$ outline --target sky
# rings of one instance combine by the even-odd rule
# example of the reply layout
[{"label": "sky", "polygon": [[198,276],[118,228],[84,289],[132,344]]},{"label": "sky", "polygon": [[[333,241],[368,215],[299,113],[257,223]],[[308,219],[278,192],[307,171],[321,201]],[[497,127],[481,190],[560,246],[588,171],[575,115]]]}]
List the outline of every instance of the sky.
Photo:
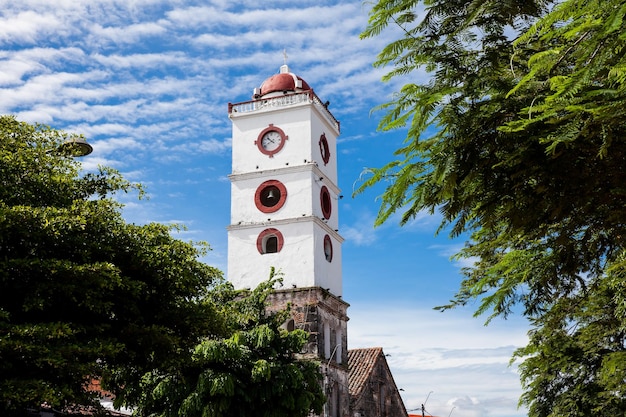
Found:
[{"label": "sky", "polygon": [[464,245],[464,237],[450,239],[445,232],[435,235],[441,216],[423,213],[401,228],[398,214],[380,227],[373,227],[384,184],[353,197],[364,170],[388,163],[405,138],[405,130],[382,133],[376,129],[382,114],[371,109],[389,100],[404,82],[426,81],[428,74],[415,73],[406,78],[385,83],[380,80],[388,69],[372,67],[378,52],[388,43],[402,35],[399,28],[391,27],[377,38],[362,40],[358,36],[367,24],[370,2],[358,0],[241,1],[89,0],[0,0],[0,114],[12,114],[22,121],[43,123],[68,132],[83,133],[95,151],[81,160],[84,171],[95,170],[99,164],[116,168],[130,181],[143,183],[150,199],[137,200],[136,195],[120,196],[128,222],[183,223],[188,229],[180,233],[180,239],[209,242],[213,250],[202,260],[227,272],[227,227],[230,219],[230,180],[231,125],[227,113],[227,104],[250,100],[254,88],[280,69],[286,51],[289,68],[307,82],[342,124],[338,145],[338,180],[344,196],[339,205],[339,232],[343,237],[343,299],[349,303],[348,348],[382,346],[407,410],[419,409],[425,401],[426,415],[464,417],[522,417],[527,411],[516,408],[521,389],[516,367],[508,365],[513,351],[526,343],[528,326],[520,316],[485,324],[486,317],[473,318],[474,305],[442,313],[432,309],[451,300],[459,286],[463,264],[449,258]]}]

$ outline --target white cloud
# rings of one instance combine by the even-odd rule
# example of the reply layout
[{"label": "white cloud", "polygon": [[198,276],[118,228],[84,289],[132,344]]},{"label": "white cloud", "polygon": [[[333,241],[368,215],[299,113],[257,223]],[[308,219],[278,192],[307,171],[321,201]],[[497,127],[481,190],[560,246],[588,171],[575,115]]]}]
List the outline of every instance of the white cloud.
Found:
[{"label": "white cloud", "polygon": [[159,67],[165,64],[177,67],[184,67],[192,65],[194,62],[182,52],[175,51],[170,52],[156,53],[132,53],[125,55],[117,54],[105,55],[101,53],[93,54],[90,58],[101,65],[119,69],[123,68],[146,69]]},{"label": "white cloud", "polygon": [[[421,210],[408,220],[400,229],[403,232],[425,232],[434,235],[442,220],[442,216],[438,213],[431,214],[428,210]],[[396,212],[390,216],[388,223],[399,225],[405,212]]]},{"label": "white cloud", "polygon": [[472,318],[470,312],[454,310],[442,313],[421,308],[417,302],[415,306],[394,306],[375,304],[352,305],[349,310],[349,348],[382,346],[386,354],[391,355],[387,359],[398,387],[404,389],[401,393],[408,409],[419,408],[430,391],[433,391],[425,407],[433,415],[446,416],[454,406],[454,415],[458,417],[495,416],[522,416],[521,412],[516,411],[516,406],[521,390],[517,369],[508,366],[513,350],[527,343],[527,324],[517,317],[505,322],[496,320],[489,326],[485,327],[481,318]]},{"label": "white cloud", "polygon": [[205,140],[200,142],[196,148],[197,151],[209,153],[221,153],[226,150],[229,150],[231,146],[231,142],[230,139],[225,141],[219,141],[214,139]]},{"label": "white cloud", "polygon": [[39,39],[54,31],[63,27],[62,22],[55,16],[49,13],[43,14],[30,10],[12,14],[7,10],[4,18],[0,18],[0,43],[7,44],[19,43],[36,44]]},{"label": "white cloud", "polygon": [[291,32],[297,36],[301,36],[296,29],[324,26],[332,26],[344,16],[351,16],[357,10],[354,3],[340,4],[327,7],[307,7],[298,3],[295,8],[293,3],[288,4],[293,7],[281,8],[260,8],[261,4],[255,3],[253,7],[238,7],[230,11],[222,7],[193,7],[172,10],[167,13],[167,18],[175,24],[186,27],[212,29],[216,26],[229,26],[252,29],[257,32],[266,29],[278,29]]},{"label": "white cloud", "polygon": [[[99,140],[93,143],[94,153],[98,155],[106,155],[110,154],[115,151],[123,150],[128,151],[135,149],[139,149],[141,145],[138,140],[128,137],[119,137],[103,140]],[[110,126],[112,131],[114,131],[114,126]]]},{"label": "white cloud", "polygon": [[106,40],[116,43],[122,43],[131,44],[140,41],[142,38],[152,36],[159,35],[164,33],[168,30],[161,23],[149,22],[145,23],[133,24],[121,27],[102,27],[99,25],[95,25],[91,30],[90,36],[97,38],[99,42]]},{"label": "white cloud", "polygon": [[346,244],[353,244],[357,246],[367,246],[376,242],[377,236],[376,230],[373,225],[375,219],[373,215],[364,211],[356,218],[356,222],[351,225],[343,225],[341,228],[341,234],[346,240]]},{"label": "white cloud", "polygon": [[[441,244],[432,245],[428,248],[437,251],[440,256],[450,259],[457,254],[464,248],[464,244],[449,244],[445,245]],[[475,266],[475,263],[480,259],[477,257],[471,257],[467,258],[453,259],[454,264],[459,268],[470,268]]]}]

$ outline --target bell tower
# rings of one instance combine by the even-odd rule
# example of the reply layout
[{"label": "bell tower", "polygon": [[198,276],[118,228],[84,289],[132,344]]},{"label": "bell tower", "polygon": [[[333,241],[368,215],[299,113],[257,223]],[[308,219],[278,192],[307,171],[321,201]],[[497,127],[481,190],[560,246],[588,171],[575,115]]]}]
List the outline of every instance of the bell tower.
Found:
[{"label": "bell tower", "polygon": [[272,309],[282,309],[290,302],[294,326],[310,333],[309,341],[303,356],[321,361],[325,391],[329,400],[324,415],[331,417],[347,416],[349,412],[347,357],[347,304],[342,299],[341,246],[343,239],[338,232],[338,201],[341,196],[337,183],[337,163],[336,142],[340,132],[340,124],[308,84],[285,64],[278,73],[268,78],[254,91],[252,100],[229,105],[228,111],[232,124],[231,223],[228,227],[228,279],[237,288],[252,288],[268,278],[270,268],[274,267],[283,274],[283,287],[272,296]]}]

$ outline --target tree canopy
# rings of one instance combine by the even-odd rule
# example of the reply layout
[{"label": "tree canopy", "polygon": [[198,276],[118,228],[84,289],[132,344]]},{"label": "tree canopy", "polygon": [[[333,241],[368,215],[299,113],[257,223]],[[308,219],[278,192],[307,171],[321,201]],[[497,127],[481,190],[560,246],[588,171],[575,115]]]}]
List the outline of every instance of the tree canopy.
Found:
[{"label": "tree canopy", "polygon": [[[320,387],[312,383],[321,377],[315,363],[294,361],[303,332],[282,333],[275,324],[282,316],[262,316],[264,296],[277,281],[272,279],[251,294],[238,292],[223,281],[221,272],[198,259],[208,248],[207,244],[184,242],[172,237],[173,226],[152,223],[141,225],[125,223],[115,194],[143,190],[108,167],[84,174],[64,143],[77,137],[39,124],[32,125],[4,115],[0,119],[0,321],[0,415],[22,415],[25,409],[45,404],[55,409],[70,409],[74,406],[97,406],[97,394],[86,390],[92,378],[100,379],[103,387],[115,393],[117,404],[135,407],[141,415],[191,416],[230,415],[225,411],[247,409],[247,414],[258,413],[258,404],[280,404],[278,394],[294,391],[291,404],[276,406],[282,412],[273,415],[305,416],[324,400]],[[214,405],[221,413],[203,414],[202,407],[189,407],[191,399],[178,408],[174,402],[153,402],[164,389],[149,385],[157,377],[189,373],[204,386],[217,386],[225,378],[237,386],[237,394],[225,403],[222,393],[211,389],[200,397],[203,407]],[[183,393],[190,384],[189,379],[174,387],[169,387]],[[247,396],[242,387],[253,384],[258,393]],[[252,407],[243,397],[257,401]]]},{"label": "tree canopy", "polygon": [[[321,413],[326,400],[323,393],[319,363],[298,359],[299,354],[308,341],[309,334],[300,328],[289,332],[281,326],[289,317],[289,311],[267,314],[266,299],[277,282],[272,271],[270,279],[252,291],[234,291],[229,286],[214,294],[218,298],[211,301],[218,305],[228,306],[224,312],[232,332],[229,338],[203,340],[194,350],[191,361],[169,372],[156,372],[148,375],[143,379],[144,397],[141,412],[151,416],[167,417],[190,416],[215,417],[246,417],[251,414],[267,417],[295,416],[300,417]],[[171,404],[164,410],[162,404]]]},{"label": "tree canopy", "polygon": [[390,102],[379,106],[385,112],[379,127],[383,130],[403,128],[407,131],[405,143],[396,153],[398,159],[372,171],[360,191],[384,180],[387,185],[376,224],[384,223],[394,211],[402,210],[404,223],[421,211],[440,212],[443,217],[440,230],[449,227],[453,236],[469,233],[469,240],[456,257],[477,259],[473,267],[464,269],[464,278],[454,299],[444,309],[480,299],[477,314],[508,316],[519,305],[532,324],[530,344],[516,353],[525,360],[521,366],[525,392],[520,403],[528,406],[532,416],[616,415],[626,411],[625,384],[625,288],[626,188],[625,83],[626,79],[624,1],[466,0],[382,0],[374,3],[363,39],[381,34],[389,24],[401,27],[403,36],[384,47],[374,65],[393,67],[383,79],[402,76],[410,78],[425,70],[429,76],[422,82],[406,83]]}]

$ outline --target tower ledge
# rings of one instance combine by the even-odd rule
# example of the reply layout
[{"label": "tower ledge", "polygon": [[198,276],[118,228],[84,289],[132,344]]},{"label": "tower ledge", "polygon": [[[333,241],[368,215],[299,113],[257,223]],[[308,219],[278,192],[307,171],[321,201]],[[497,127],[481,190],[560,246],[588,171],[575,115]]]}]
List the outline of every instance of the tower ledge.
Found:
[{"label": "tower ledge", "polygon": [[306,91],[295,93],[287,93],[278,96],[258,99],[242,102],[228,104],[228,112],[230,119],[244,115],[287,108],[299,104],[313,104],[335,130],[337,135],[340,133],[340,123],[332,114],[328,109],[328,102],[322,102],[320,98],[314,93],[313,88]]}]

